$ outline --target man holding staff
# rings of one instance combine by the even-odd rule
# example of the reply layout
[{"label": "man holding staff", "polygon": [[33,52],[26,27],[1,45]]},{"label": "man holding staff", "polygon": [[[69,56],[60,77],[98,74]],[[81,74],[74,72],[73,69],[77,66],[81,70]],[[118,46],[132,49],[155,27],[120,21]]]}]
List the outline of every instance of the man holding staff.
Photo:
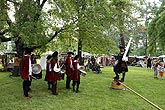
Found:
[{"label": "man holding staff", "polygon": [[114,67],[114,71],[116,75],[114,78],[114,80],[118,81],[119,80],[119,76],[121,72],[122,73],[122,77],[120,81],[120,82],[124,82],[125,77],[125,73],[128,72],[128,69],[126,61],[128,60],[124,59],[123,58],[123,57],[125,50],[124,46],[120,46],[119,49],[120,47],[120,52],[116,57],[117,62],[115,63],[117,63]]}]

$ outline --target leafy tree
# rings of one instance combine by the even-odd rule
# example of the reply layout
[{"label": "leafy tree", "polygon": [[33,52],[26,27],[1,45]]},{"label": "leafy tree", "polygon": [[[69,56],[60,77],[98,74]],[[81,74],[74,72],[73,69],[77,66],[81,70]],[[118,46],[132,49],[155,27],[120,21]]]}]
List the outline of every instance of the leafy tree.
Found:
[{"label": "leafy tree", "polygon": [[[160,7],[156,12],[156,14],[154,18],[149,24],[148,31],[149,43],[149,47],[148,51],[153,54],[156,55],[157,55],[161,52],[159,51],[162,50],[164,50],[165,47],[164,44],[164,38],[165,32],[164,28],[165,24],[164,21],[165,23],[165,10],[164,12],[165,1],[162,1],[162,3]],[[161,49],[159,50],[157,49]],[[164,52],[165,52],[165,51],[162,51]]]}]

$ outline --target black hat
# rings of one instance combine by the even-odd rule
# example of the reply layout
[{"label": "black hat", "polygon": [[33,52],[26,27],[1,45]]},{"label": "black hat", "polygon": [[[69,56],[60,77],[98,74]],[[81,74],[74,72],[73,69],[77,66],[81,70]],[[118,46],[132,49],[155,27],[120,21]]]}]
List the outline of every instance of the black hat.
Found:
[{"label": "black hat", "polygon": [[74,58],[74,60],[77,60],[79,57],[77,54]]},{"label": "black hat", "polygon": [[25,54],[32,54],[30,53],[34,50],[32,48],[26,47],[25,50]]},{"label": "black hat", "polygon": [[48,55],[46,59],[48,60],[51,59],[52,56],[50,55]]},{"label": "black hat", "polygon": [[119,47],[120,49],[124,49],[126,48],[122,45],[120,45]]},{"label": "black hat", "polygon": [[52,57],[57,57],[58,56],[58,52],[56,50],[52,55]]},{"label": "black hat", "polygon": [[66,54],[74,55],[74,53],[73,52],[69,52]]}]

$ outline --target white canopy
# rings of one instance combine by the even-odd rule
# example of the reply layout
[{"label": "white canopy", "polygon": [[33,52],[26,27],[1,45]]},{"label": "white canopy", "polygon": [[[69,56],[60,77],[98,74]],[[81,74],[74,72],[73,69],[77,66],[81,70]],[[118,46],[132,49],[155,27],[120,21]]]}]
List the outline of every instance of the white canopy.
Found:
[{"label": "white canopy", "polygon": [[165,58],[165,55],[161,55],[161,56],[158,57],[160,58]]}]

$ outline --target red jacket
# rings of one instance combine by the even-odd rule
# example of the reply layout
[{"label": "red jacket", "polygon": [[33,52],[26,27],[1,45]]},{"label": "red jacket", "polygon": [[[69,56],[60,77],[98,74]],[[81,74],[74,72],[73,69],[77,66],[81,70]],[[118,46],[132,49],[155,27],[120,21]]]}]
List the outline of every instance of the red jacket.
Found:
[{"label": "red jacket", "polygon": [[73,64],[73,68],[74,68],[71,76],[71,80],[76,81],[80,81],[80,75],[81,73],[78,69],[78,65],[80,64],[76,61],[74,61]]},{"label": "red jacket", "polygon": [[51,62],[51,71],[49,73],[48,77],[48,81],[56,81],[61,79],[61,77],[60,73],[55,73],[54,71],[54,67],[57,62],[55,62],[57,61],[53,59]]},{"label": "red jacket", "polygon": [[66,75],[71,76],[72,72],[72,68],[70,68],[71,62],[72,62],[72,58],[71,57],[67,57],[66,62]]},{"label": "red jacket", "polygon": [[52,62],[48,61],[46,63],[46,70],[45,81],[49,81],[50,74],[51,68],[52,70],[51,66],[51,63]]},{"label": "red jacket", "polygon": [[24,80],[28,80],[29,76],[29,62],[30,56],[24,56],[22,60],[22,64],[21,73],[21,78]]}]

